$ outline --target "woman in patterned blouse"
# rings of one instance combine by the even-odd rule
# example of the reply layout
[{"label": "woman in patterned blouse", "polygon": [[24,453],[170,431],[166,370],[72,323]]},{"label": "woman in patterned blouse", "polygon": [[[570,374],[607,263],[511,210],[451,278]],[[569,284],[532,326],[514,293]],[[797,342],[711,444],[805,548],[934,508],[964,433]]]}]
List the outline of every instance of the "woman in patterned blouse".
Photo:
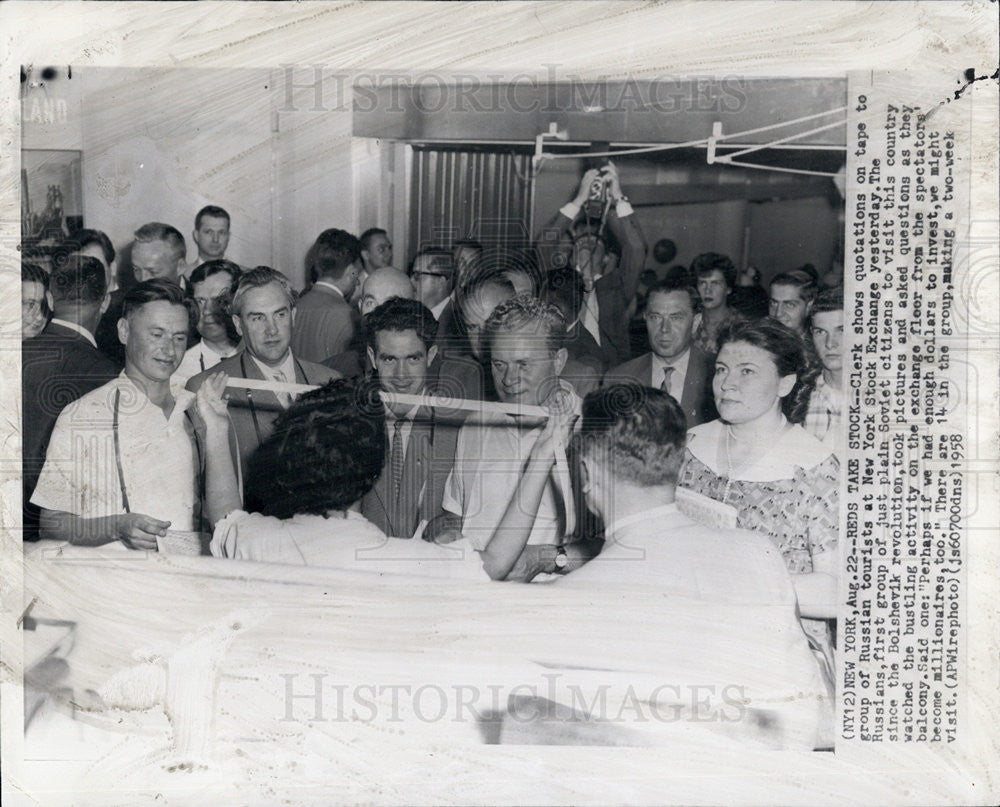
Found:
[{"label": "woman in patterned blouse", "polygon": [[835,618],[837,567],[839,463],[831,450],[801,427],[815,375],[807,361],[800,336],[769,317],[758,321],[735,321],[721,333],[712,390],[720,418],[689,430],[686,460],[678,484],[734,508],[738,526],[768,535],[783,555],[797,592],[802,616],[823,619]]}]

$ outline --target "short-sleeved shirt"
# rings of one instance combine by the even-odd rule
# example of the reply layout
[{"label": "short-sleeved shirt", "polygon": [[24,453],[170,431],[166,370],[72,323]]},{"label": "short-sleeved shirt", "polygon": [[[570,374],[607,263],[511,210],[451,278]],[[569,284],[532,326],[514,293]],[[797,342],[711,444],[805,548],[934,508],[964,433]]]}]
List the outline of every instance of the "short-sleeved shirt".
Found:
[{"label": "short-sleeved shirt", "polygon": [[476,581],[489,581],[478,554],[464,540],[443,546],[423,541],[389,537],[355,510],[333,515],[298,514],[288,520],[237,509],[216,524],[211,545],[212,555],[242,560],[333,568]]},{"label": "short-sleeved shirt", "polygon": [[129,503],[129,511],[168,521],[175,530],[194,530],[197,499],[197,451],[186,411],[195,398],[190,392],[177,397],[169,419],[123,371],[117,378],[82,397],[65,408],[56,422],[47,451],[46,460],[31,500],[33,504],[51,510],[68,512],[83,518],[95,518],[125,513],[114,445],[113,421],[116,391],[119,395],[118,413],[121,471]]},{"label": "short-sleeved shirt", "polygon": [[[446,482],[443,503],[444,510],[462,517],[462,533],[477,550],[484,550],[495,532],[517,487],[530,453],[543,429],[541,425],[531,428],[520,425],[517,418],[505,414],[489,412],[476,416],[462,427],[458,436],[454,467]],[[553,475],[550,473],[527,544],[555,544],[560,542],[565,528],[565,509]],[[576,412],[580,412],[580,398],[573,392],[571,399]]]}]

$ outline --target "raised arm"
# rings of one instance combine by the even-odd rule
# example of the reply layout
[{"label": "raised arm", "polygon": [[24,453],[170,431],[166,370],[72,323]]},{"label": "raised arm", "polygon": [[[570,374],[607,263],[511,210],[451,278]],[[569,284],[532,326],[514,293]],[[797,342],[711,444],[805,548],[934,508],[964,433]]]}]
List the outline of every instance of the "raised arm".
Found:
[{"label": "raised arm", "polygon": [[647,247],[645,239],[637,223],[631,206],[621,189],[617,172],[613,167],[608,170],[609,178],[609,193],[612,203],[608,213],[607,223],[609,230],[621,246],[622,254],[618,270],[621,275],[624,301],[627,306],[635,296],[646,257]]},{"label": "raised arm", "polygon": [[238,486],[238,481],[229,446],[229,418],[223,394],[228,377],[221,372],[209,376],[199,388],[197,394],[197,411],[205,427],[206,487],[205,515],[212,527],[231,512],[242,507]]},{"label": "raised arm", "polygon": [[589,189],[592,182],[600,173],[598,169],[589,169],[584,175],[573,198],[556,212],[540,229],[535,235],[534,241],[539,252],[543,254],[543,260],[546,271],[555,267],[550,257],[560,249],[563,242],[563,238],[570,230],[588,196]]},{"label": "raised arm", "polygon": [[[507,579],[524,551],[535,521],[543,493],[548,482],[555,462],[557,446],[561,444],[565,446],[572,432],[575,416],[553,413],[549,417],[541,434],[530,452],[528,461],[502,518],[481,555],[483,566],[493,580]],[[528,568],[519,569],[521,574],[525,574],[532,569]]]}]

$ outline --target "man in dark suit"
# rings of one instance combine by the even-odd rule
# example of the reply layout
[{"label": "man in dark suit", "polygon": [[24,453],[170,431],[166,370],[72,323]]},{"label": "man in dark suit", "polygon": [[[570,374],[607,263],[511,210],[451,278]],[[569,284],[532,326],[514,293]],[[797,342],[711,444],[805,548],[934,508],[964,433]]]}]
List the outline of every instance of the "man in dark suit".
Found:
[{"label": "man in dark suit", "polygon": [[44,462],[48,441],[57,418],[66,405],[110,381],[118,375],[117,366],[97,349],[93,334],[99,320],[109,303],[105,268],[98,259],[78,255],[71,255],[56,263],[50,278],[50,294],[54,316],[41,334],[22,343],[22,393],[23,399],[22,470],[24,513],[24,539],[37,540],[38,508],[28,502]]},{"label": "man in dark suit", "polygon": [[[636,223],[633,210],[627,198],[622,192],[614,166],[609,164],[600,170],[592,169],[585,173],[574,199],[562,207],[546,225],[536,240],[539,253],[550,269],[566,264],[567,259],[582,276],[586,290],[580,322],[599,345],[606,365],[612,366],[631,358],[628,309],[637,289],[646,253],[645,241]],[[594,183],[603,185],[606,202],[600,219],[578,218]],[[605,227],[619,249],[616,266],[604,233]],[[572,251],[568,258],[564,251],[566,233],[571,235]]]},{"label": "man in dark suit", "polygon": [[360,242],[352,235],[339,229],[329,229],[320,234],[313,249],[315,270],[318,278],[311,288],[299,299],[296,315],[297,322],[291,345],[293,352],[301,358],[317,363],[346,352],[356,331],[360,326],[360,313],[349,301],[356,287],[360,274]]},{"label": "man in dark suit", "polygon": [[678,401],[685,414],[689,428],[717,417],[711,389],[714,361],[712,356],[692,345],[693,332],[700,319],[700,302],[696,289],[684,280],[667,279],[651,287],[648,297],[645,318],[652,351],[609,370],[604,379],[603,386],[619,383],[636,383],[665,391]]},{"label": "man in dark suit", "polygon": [[[281,273],[268,267],[257,267],[241,276],[231,304],[233,320],[243,341],[243,349],[189,380],[185,388],[195,393],[208,376],[220,371],[232,378],[254,379],[282,383],[321,385],[341,375],[322,365],[296,357],[290,348],[295,318],[295,294],[287,278]],[[291,404],[291,393],[229,388],[228,393],[230,419],[232,423],[231,444],[245,474],[250,456],[273,431],[274,421]],[[246,502],[248,508],[254,503]]]},{"label": "man in dark suit", "polygon": [[550,270],[546,275],[542,298],[558,308],[568,324],[563,344],[569,356],[560,377],[572,384],[581,398],[598,387],[607,366],[604,361],[604,354],[594,338],[583,326],[580,317],[586,293],[583,277],[572,267],[566,266]]},{"label": "man in dark suit", "polygon": [[[460,420],[453,414],[426,407],[403,404],[387,407],[386,459],[382,474],[371,491],[362,498],[362,514],[391,537],[411,538],[421,521],[428,521],[441,513],[445,482],[453,466]],[[388,392],[413,395],[434,394],[429,384],[428,369],[436,354],[435,340],[437,324],[430,310],[416,300],[393,298],[376,308],[365,318],[369,337],[368,358],[374,368],[380,387]]]},{"label": "man in dark suit", "polygon": [[[181,274],[182,263],[186,253],[186,245],[183,235],[175,228],[167,224],[152,222],[141,226],[134,234],[130,260],[135,281],[140,282],[152,279],[165,279],[184,286]],[[119,289],[112,294],[110,302],[95,331],[95,338],[99,349],[121,369],[125,366],[125,349],[118,336],[118,321],[121,317],[126,289]]]}]

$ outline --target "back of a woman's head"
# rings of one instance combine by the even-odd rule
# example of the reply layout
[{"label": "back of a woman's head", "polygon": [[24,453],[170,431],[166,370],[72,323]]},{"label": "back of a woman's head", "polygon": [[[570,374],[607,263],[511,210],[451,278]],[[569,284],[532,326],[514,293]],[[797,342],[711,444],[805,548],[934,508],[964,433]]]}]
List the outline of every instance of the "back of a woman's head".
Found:
[{"label": "back of a woman's head", "polygon": [[730,321],[719,333],[718,344],[720,352],[727,344],[739,342],[751,345],[767,352],[775,364],[779,376],[796,375],[797,379],[793,389],[782,400],[782,409],[788,420],[794,423],[801,423],[804,419],[809,397],[815,383],[817,372],[807,359],[805,346],[800,336],[786,326],[774,319],[767,317],[762,319],[750,320],[739,318]]},{"label": "back of a woman's head", "polygon": [[277,419],[274,432],[251,457],[246,482],[247,507],[280,518],[289,518],[297,514],[324,514],[332,510],[345,510],[371,489],[382,471],[385,448],[385,429],[384,410],[375,386],[363,379],[343,379],[330,382],[323,387],[304,395]]}]

